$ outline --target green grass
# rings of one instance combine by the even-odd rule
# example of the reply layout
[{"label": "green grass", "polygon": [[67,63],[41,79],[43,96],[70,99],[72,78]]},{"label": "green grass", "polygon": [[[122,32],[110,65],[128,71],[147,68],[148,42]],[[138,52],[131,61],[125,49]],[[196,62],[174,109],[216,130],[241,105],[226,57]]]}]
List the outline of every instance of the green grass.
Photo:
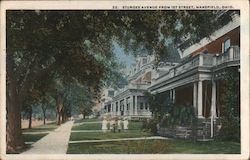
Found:
[{"label": "green grass", "polygon": [[83,119],[77,120],[73,123],[77,123],[88,122],[94,122],[101,121],[101,119],[93,118],[91,119]]},{"label": "green grass", "polygon": [[[53,130],[57,128],[58,127],[54,121],[53,123],[49,123],[44,125],[37,126],[33,128],[29,129],[28,128],[24,129],[22,129],[22,131],[23,133],[28,132],[48,132]],[[24,142],[35,142],[37,141],[48,134],[49,133],[38,133],[36,134],[23,134]]]},{"label": "green grass", "polygon": [[178,153],[197,154],[221,154],[219,153],[228,154],[239,154],[240,152],[240,143],[234,142],[213,141],[203,142],[195,142],[188,140],[168,140],[169,143],[172,147],[171,152],[174,153]]},{"label": "green grass", "polygon": [[67,153],[70,154],[114,154],[120,154],[139,153],[147,153],[147,151],[151,145],[152,145],[153,141],[145,140],[140,140],[138,141],[125,141],[115,142],[95,143],[89,143],[73,144],[69,144],[68,150]]},{"label": "green grass", "polygon": [[143,123],[139,121],[129,121],[128,129],[129,128],[131,130],[141,130],[142,128]]},{"label": "green grass", "polygon": [[53,123],[49,123],[44,125],[37,126],[30,129],[28,128],[22,129],[23,132],[40,132],[47,131],[51,131],[58,127],[54,121]]},{"label": "green grass", "polygon": [[[101,128],[102,124],[100,123],[85,123],[87,124],[84,124],[77,126],[72,127],[72,130],[101,130]],[[129,121],[129,130],[140,130],[142,127],[142,122],[134,121]],[[93,121],[97,119],[95,119],[92,121],[95,122]]]},{"label": "green grass", "polygon": [[67,153],[70,154],[154,154],[158,153],[163,154],[177,154],[175,153],[182,154],[240,154],[240,144],[232,142],[215,142],[217,141],[209,142],[197,142],[195,143],[191,141],[181,140],[139,140],[137,141],[124,141],[116,142],[94,143],[89,143],[69,144]]},{"label": "green grass", "polygon": [[86,123],[88,124],[84,124],[77,126],[72,127],[72,130],[101,130],[101,125],[103,124],[99,123],[88,123],[90,124]]},{"label": "green grass", "polygon": [[40,134],[24,134],[23,137],[25,142],[36,142],[37,141],[48,134],[49,133],[44,133]]},{"label": "green grass", "polygon": [[[203,142],[195,142],[188,140],[184,140],[170,139],[168,140],[145,140],[127,141],[88,143],[69,144],[67,153],[72,154],[131,154],[153,154],[157,153],[166,154],[240,154],[240,143],[232,142],[213,141]],[[146,132],[141,131],[142,122],[129,121],[129,132],[112,133],[114,132],[98,133],[84,133],[79,132],[71,133],[70,141],[81,140],[99,140],[106,139],[125,138],[140,137],[147,136],[151,136],[151,134]],[[92,129],[98,127],[97,122],[92,124],[86,124],[79,126],[73,128],[75,129]]]},{"label": "green grass", "polygon": [[131,138],[136,137],[151,136],[151,134],[150,133],[142,132],[128,131],[130,132],[120,132],[112,133],[114,132],[98,133],[97,132],[91,133],[80,133],[82,132],[71,133],[70,140],[70,141],[81,140],[98,140],[107,139],[124,138]]}]

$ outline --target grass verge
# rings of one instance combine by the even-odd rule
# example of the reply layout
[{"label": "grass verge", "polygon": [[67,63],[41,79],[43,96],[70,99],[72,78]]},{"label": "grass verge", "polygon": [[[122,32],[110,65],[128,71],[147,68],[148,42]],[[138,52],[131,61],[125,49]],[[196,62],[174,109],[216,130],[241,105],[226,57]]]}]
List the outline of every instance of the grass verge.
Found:
[{"label": "grass verge", "polygon": [[232,154],[240,154],[240,144],[232,142],[218,142],[214,141],[210,142],[195,142],[184,140],[138,140],[136,141],[127,141],[109,142],[89,143],[69,144],[67,153],[70,154],[177,154]]},{"label": "grass verge", "polygon": [[91,118],[93,119],[83,119],[75,120],[74,124],[75,123],[79,123],[86,122],[95,122],[100,121],[102,120],[95,118]]},{"label": "grass verge", "polygon": [[131,131],[127,132],[115,132],[117,133],[110,132],[102,133],[98,132],[90,133],[80,133],[82,132],[71,133],[70,140],[70,141],[83,140],[98,140],[107,139],[124,138],[131,138],[138,137],[151,136],[151,134],[146,132],[142,132]]},{"label": "grass verge", "polygon": [[83,124],[78,126],[74,126],[73,125],[72,130],[101,130],[101,125],[103,124],[99,123],[86,123],[88,124]]}]

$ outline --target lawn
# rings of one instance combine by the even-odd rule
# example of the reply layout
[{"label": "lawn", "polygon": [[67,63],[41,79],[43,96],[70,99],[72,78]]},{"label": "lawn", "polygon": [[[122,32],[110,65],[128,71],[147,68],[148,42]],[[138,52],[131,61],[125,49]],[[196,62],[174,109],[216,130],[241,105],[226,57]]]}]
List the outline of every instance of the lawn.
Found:
[{"label": "lawn", "polygon": [[83,119],[75,120],[74,124],[75,123],[79,123],[86,122],[94,122],[101,121],[101,119],[93,118],[89,119]]},{"label": "lawn", "polygon": [[33,128],[29,129],[28,128],[24,129],[22,129],[22,131],[23,133],[28,132],[37,133],[35,134],[23,134],[24,140],[24,142],[35,142],[42,138],[43,137],[49,133],[38,133],[41,132],[47,132],[52,131],[58,127],[55,123],[48,123],[48,124],[37,126]]},{"label": "lawn", "polygon": [[101,125],[103,124],[99,123],[85,123],[87,124],[83,124],[78,126],[74,126],[73,125],[72,130],[101,130]]},{"label": "lawn", "polygon": [[181,140],[171,139],[173,140],[168,140],[168,142],[170,145],[171,146],[170,151],[172,153],[178,153],[197,154],[239,154],[240,152],[240,143],[234,142],[213,141],[203,142],[195,142],[188,140]]},{"label": "lawn", "polygon": [[218,142],[214,141],[210,142],[194,142],[186,140],[138,140],[136,141],[131,141],[109,142],[89,143],[69,144],[67,153],[70,154],[159,154],[177,154],[175,153],[182,154],[240,154],[240,144],[233,142]]},{"label": "lawn", "polygon": [[[100,123],[98,123],[97,119],[90,119],[88,119],[93,121],[92,122],[93,122],[97,122],[95,123],[87,123],[77,126],[72,127],[72,130],[101,130],[101,126],[102,126],[101,122],[99,119]],[[129,127],[128,125],[129,130],[141,130],[142,126],[142,122],[134,121],[129,121]],[[87,121],[83,121],[81,122],[85,122]],[[92,121],[89,121],[90,122],[91,122]],[[78,123],[80,123],[79,121]]]},{"label": "lawn", "polygon": [[28,128],[22,129],[23,132],[38,132],[51,131],[58,127],[54,121],[53,123],[49,123],[44,125],[37,126],[30,129]]},{"label": "lawn", "polygon": [[[85,143],[69,144],[67,153],[70,154],[153,154],[157,153],[166,154],[236,154],[240,153],[240,143],[232,142],[211,141],[207,142],[195,142],[188,140],[184,140],[171,139],[167,140],[140,140],[128,141],[106,142]],[[114,133],[112,132],[108,132],[104,133],[100,132],[85,133],[81,132],[71,132],[70,141],[83,140],[95,140],[110,139],[123,138],[144,137],[153,136],[149,133],[145,132],[141,132],[142,122],[129,121],[129,132],[118,132]],[[101,123],[91,123],[73,127],[73,130],[95,130],[93,129],[101,130]]]},{"label": "lawn", "polygon": [[142,128],[143,123],[139,121],[129,121],[128,129],[129,128],[131,130],[141,130]]},{"label": "lawn", "polygon": [[[141,131],[142,122],[136,122],[132,121],[134,122],[129,122],[129,131],[125,132],[123,131],[114,133],[109,131],[105,133],[95,132],[90,133],[76,132],[72,132],[70,137],[70,141],[79,140],[97,140],[104,139],[123,138],[131,138],[136,137],[151,136],[151,134],[150,133],[142,132]],[[72,130],[101,130],[101,123],[87,123],[81,125],[72,127]]]},{"label": "lawn", "polygon": [[42,138],[43,137],[49,133],[42,133],[40,134],[23,134],[24,141],[27,142],[35,142]]},{"label": "lawn", "polygon": [[124,138],[142,137],[147,136],[151,136],[151,134],[150,133],[142,132],[132,131],[128,131],[130,132],[115,132],[117,133],[110,132],[102,133],[98,132],[88,133],[84,133],[80,132],[72,133],[71,132],[70,141],[83,140],[96,140],[107,139]]}]

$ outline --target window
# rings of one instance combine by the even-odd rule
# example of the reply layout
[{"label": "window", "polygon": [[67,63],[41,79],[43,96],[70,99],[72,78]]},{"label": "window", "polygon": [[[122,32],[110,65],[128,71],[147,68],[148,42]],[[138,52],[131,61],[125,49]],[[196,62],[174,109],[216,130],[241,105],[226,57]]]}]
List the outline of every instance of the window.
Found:
[{"label": "window", "polygon": [[143,58],[143,65],[147,63],[147,58]]},{"label": "window", "polygon": [[207,49],[203,51],[204,54],[208,54],[208,50]]},{"label": "window", "polygon": [[114,95],[114,91],[110,90],[108,92],[108,96],[111,97],[115,96]]},{"label": "window", "polygon": [[228,38],[224,40],[223,45],[223,53],[227,52],[230,47],[230,39]]},{"label": "window", "polygon": [[140,110],[144,109],[143,108],[143,103],[140,103]]}]

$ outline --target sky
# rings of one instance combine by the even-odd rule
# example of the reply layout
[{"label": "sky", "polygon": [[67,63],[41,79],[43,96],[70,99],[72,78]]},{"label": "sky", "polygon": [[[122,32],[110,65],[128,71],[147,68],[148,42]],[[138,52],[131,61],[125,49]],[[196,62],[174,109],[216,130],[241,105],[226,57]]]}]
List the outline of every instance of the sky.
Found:
[{"label": "sky", "polygon": [[114,47],[114,51],[118,60],[125,63],[125,64],[128,70],[130,68],[131,64],[134,64],[135,62],[135,57],[131,54],[127,55],[126,53],[125,55],[123,48],[122,48],[115,42],[113,42]]}]

